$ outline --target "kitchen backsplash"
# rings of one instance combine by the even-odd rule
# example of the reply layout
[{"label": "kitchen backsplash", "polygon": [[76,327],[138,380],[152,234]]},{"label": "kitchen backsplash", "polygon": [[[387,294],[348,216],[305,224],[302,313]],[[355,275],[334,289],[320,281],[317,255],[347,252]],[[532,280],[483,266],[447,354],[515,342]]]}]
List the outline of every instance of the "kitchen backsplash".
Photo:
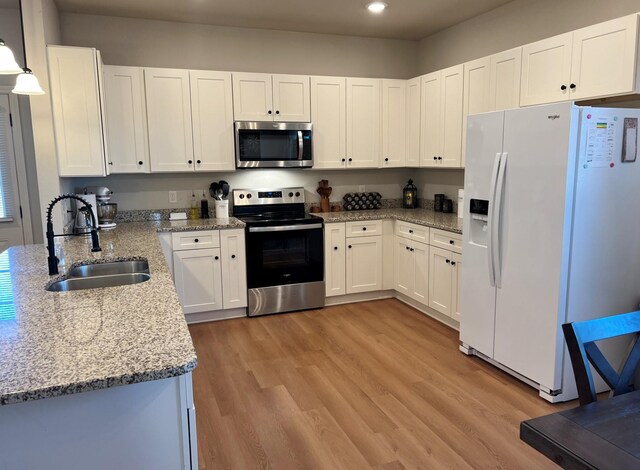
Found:
[{"label": "kitchen backsplash", "polygon": [[[316,191],[319,180],[327,179],[332,189],[330,200],[332,205],[341,204],[343,195],[349,192],[378,192],[382,195],[385,207],[401,207],[402,189],[411,177],[418,188],[418,196],[425,207],[433,204],[433,194],[442,193],[457,203],[457,189],[464,185],[464,172],[460,170],[402,169],[359,170],[302,170],[298,169],[276,170],[259,169],[255,170],[241,170],[231,173],[113,175],[103,178],[80,178],[68,179],[78,193],[86,186],[105,186],[113,191],[112,202],[118,203],[118,215],[116,220],[149,220],[155,218],[167,219],[170,212],[179,212],[190,206],[191,196],[194,191],[199,203],[203,190],[207,190],[211,182],[225,179],[232,189],[304,186],[308,206],[319,205],[320,198]],[[169,190],[177,193],[177,203],[169,203]],[[209,196],[210,210],[213,211],[213,204]]]}]

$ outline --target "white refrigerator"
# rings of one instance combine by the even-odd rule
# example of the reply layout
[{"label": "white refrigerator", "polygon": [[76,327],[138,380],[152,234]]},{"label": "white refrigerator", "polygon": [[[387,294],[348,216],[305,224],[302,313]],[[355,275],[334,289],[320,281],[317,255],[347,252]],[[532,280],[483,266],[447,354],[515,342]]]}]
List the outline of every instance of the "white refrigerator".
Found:
[{"label": "white refrigerator", "polygon": [[[552,403],[577,398],[574,379],[561,328],[562,323],[605,316],[637,310],[640,303],[640,160],[638,156],[639,109],[577,107],[570,102],[469,116],[468,123],[465,180],[464,236],[461,290],[460,350],[479,356],[540,390],[540,396]],[[606,355],[617,354],[614,347]]]}]

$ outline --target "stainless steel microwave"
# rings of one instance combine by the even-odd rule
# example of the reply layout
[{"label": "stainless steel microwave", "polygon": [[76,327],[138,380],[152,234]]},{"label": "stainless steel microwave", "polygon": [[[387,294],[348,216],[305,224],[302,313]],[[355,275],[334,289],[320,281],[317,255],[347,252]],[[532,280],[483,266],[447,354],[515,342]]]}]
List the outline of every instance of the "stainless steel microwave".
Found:
[{"label": "stainless steel microwave", "polygon": [[235,131],[236,168],[309,168],[313,166],[312,145],[312,123],[250,122],[235,122]]}]

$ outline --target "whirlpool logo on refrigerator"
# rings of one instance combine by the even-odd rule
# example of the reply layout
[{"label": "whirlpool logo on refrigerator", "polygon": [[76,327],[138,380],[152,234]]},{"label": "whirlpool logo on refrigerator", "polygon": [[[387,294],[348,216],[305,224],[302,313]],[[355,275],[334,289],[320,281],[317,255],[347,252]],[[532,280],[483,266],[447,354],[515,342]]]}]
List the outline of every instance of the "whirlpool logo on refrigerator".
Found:
[{"label": "whirlpool logo on refrigerator", "polygon": [[549,115],[547,116],[549,120],[555,120],[560,118],[561,116],[558,114],[554,115]]}]

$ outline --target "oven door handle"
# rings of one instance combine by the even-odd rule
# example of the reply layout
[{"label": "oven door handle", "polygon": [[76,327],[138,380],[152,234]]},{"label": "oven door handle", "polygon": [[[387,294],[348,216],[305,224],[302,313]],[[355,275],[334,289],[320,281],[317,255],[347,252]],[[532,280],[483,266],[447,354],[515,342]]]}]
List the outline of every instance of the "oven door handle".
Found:
[{"label": "oven door handle", "polygon": [[298,142],[298,160],[302,162],[304,154],[303,137],[303,133],[300,129],[298,132],[297,130]]},{"label": "oven door handle", "polygon": [[268,232],[277,232],[292,231],[305,230],[320,229],[324,226],[320,223],[316,224],[296,225],[271,226],[263,227],[249,227],[249,233]]}]

